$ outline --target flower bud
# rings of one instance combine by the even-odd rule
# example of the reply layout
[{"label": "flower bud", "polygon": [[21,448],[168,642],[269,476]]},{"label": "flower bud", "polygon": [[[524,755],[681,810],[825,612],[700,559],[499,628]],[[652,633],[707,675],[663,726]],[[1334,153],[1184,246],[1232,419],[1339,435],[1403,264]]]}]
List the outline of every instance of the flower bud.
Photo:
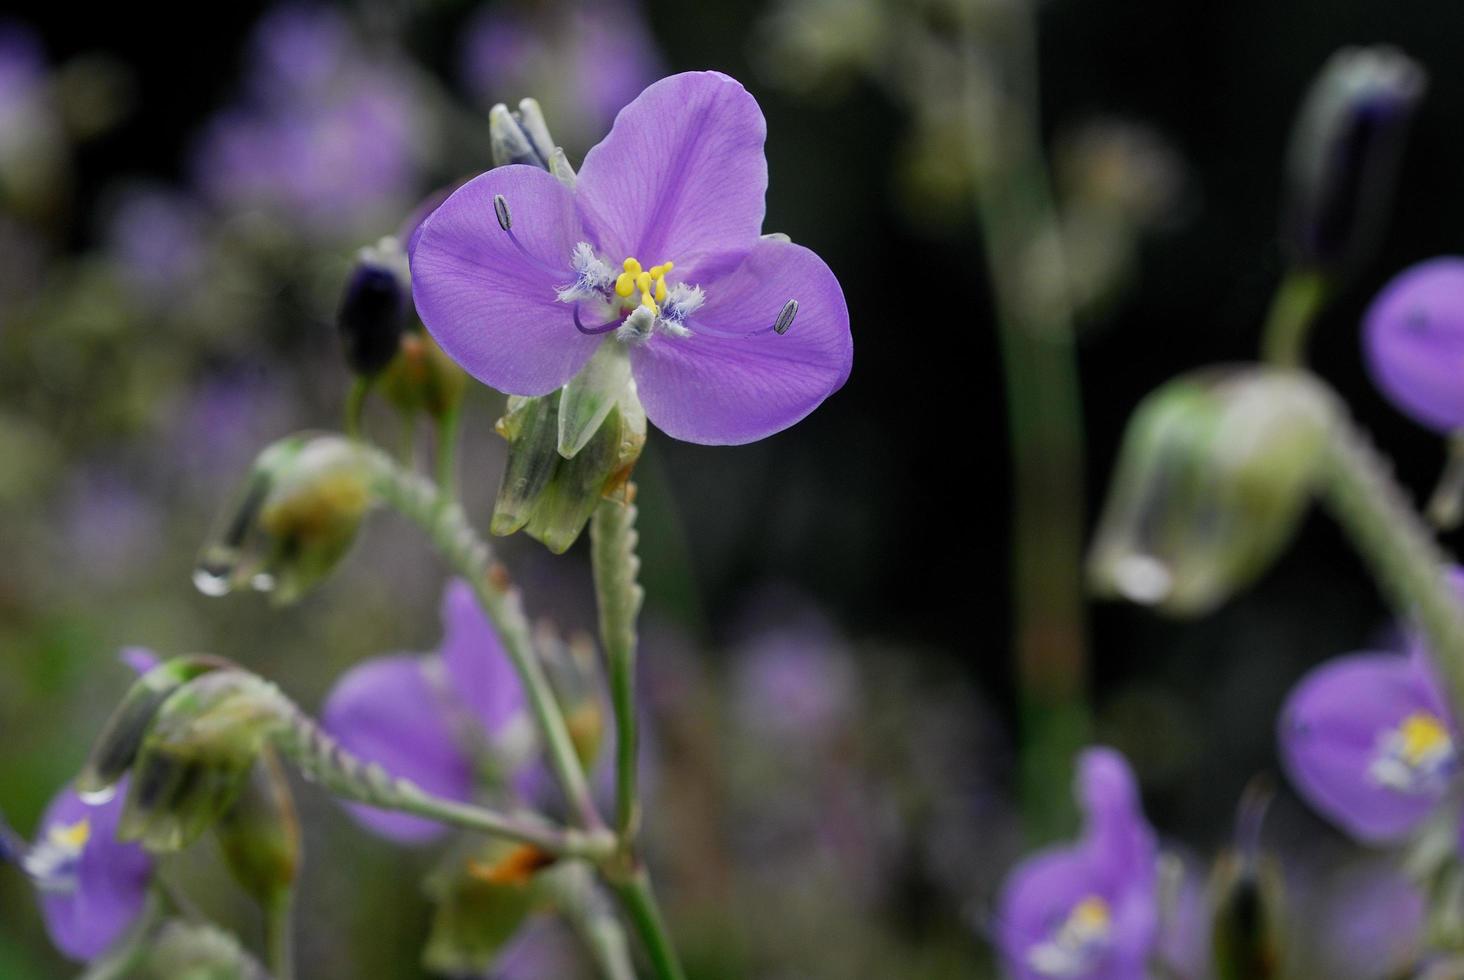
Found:
[{"label": "flower bud", "polygon": [[286,774],[275,752],[264,745],[243,783],[238,797],[219,819],[216,832],[226,864],[241,887],[263,906],[269,906],[292,887],[299,866],[301,847],[299,822]]},{"label": "flower bud", "polygon": [[219,669],[202,675],[181,686],[161,705],[136,754],[128,795],[117,833],[120,840],[137,841],[151,851],[176,851],[188,845],[233,806],[248,773],[267,740],[291,720],[294,710],[274,685],[241,669]]},{"label": "flower bud", "polygon": [[202,674],[230,665],[228,661],[218,657],[196,656],[174,659],[150,669],[133,684],[102,730],[76,783],[76,791],[89,803],[100,804],[110,798],[116,783],[131,766],[159,708],[180,687]]},{"label": "flower bud", "polygon": [[525,99],[520,102],[518,111],[511,112],[506,105],[500,103],[492,107],[489,114],[491,156],[494,167],[516,164],[528,165],[548,170],[555,148],[537,100]]},{"label": "flower bud", "polygon": [[1092,586],[1102,595],[1121,597],[1177,615],[1198,615],[1213,609],[1263,572],[1289,539],[1312,493],[1336,411],[1332,395],[1304,374],[1267,368],[1208,370],[1175,379],[1148,396],[1131,419],[1088,566]]},{"label": "flower bud", "polygon": [[533,878],[536,871],[546,864],[547,856],[532,848],[499,839],[462,838],[424,885],[436,907],[424,955],[424,964],[431,972],[455,976],[477,976],[486,972],[538,900]]},{"label": "flower bud", "polygon": [[191,978],[205,980],[269,980],[268,974],[241,946],[237,938],[212,924],[171,920],[162,927],[147,954],[145,975],[150,977]]},{"label": "flower bud", "polygon": [[[565,552],[581,533],[601,498],[621,496],[646,439],[646,417],[627,375],[623,378],[597,354],[585,370],[558,393],[532,398],[510,397],[507,414],[498,422],[497,430],[511,445],[490,528],[494,535],[508,535],[522,529],[556,553]],[[619,378],[618,386],[609,384]]]},{"label": "flower bud", "polygon": [[381,372],[396,356],[409,315],[411,286],[406,253],[394,237],[384,237],[375,245],[361,249],[352,268],[337,314],[337,323],[347,364],[356,374],[371,378]]},{"label": "flower bud", "polygon": [[1287,163],[1287,199],[1284,206],[1282,237],[1293,263],[1327,272],[1341,271],[1366,256],[1388,207],[1409,121],[1427,86],[1426,74],[1416,62],[1393,47],[1343,48],[1329,59],[1307,94],[1294,127]]},{"label": "flower bud", "polygon": [[292,603],[326,578],[352,545],[362,520],[374,501],[369,476],[360,447],[348,439],[331,434],[301,433],[274,443],[259,455],[234,506],[226,511],[222,529],[204,549],[194,573],[194,584],[206,595],[219,596],[241,587],[271,593],[279,604]]},{"label": "flower bud", "polygon": [[434,419],[440,419],[458,407],[466,388],[467,378],[461,368],[447,356],[430,336],[419,330],[412,330],[403,335],[398,353],[382,377],[383,393],[400,411],[409,416],[422,412]]}]

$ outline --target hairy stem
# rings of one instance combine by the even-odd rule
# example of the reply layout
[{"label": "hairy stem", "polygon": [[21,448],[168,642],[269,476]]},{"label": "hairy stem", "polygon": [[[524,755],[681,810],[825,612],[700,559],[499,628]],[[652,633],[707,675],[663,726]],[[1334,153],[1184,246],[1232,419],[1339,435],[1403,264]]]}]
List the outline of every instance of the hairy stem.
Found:
[{"label": "hairy stem", "polygon": [[[1012,470],[1012,589],[1016,669],[1023,731],[1020,764],[1024,827],[1035,841],[1049,840],[1070,833],[1076,818],[1068,790],[1074,758],[1088,732],[1086,632],[1082,585],[1084,451],[1079,383],[1073,335],[1073,311],[1046,162],[1039,137],[1034,10],[1016,4],[1004,22],[1003,46],[1009,78],[995,134],[974,127],[996,146],[970,148],[977,207],[994,298],[1005,385]],[[972,118],[979,118],[986,80],[975,38],[969,41],[966,85]]]},{"label": "hairy stem", "polygon": [[459,402],[446,410],[437,420],[436,461],[436,480],[442,499],[450,501],[456,498],[456,462],[458,435],[461,418],[461,406]]},{"label": "hairy stem", "polygon": [[585,773],[577,757],[565,718],[533,645],[531,627],[518,591],[513,588],[503,567],[493,560],[491,549],[468,522],[460,506],[445,498],[431,482],[396,464],[378,450],[365,450],[374,471],[376,488],[382,499],[424,530],[449,566],[469,583],[497,633],[520,678],[554,770],[580,825],[591,830],[603,828],[603,821],[595,808]]},{"label": "hairy stem", "polygon": [[[616,769],[617,802],[615,828],[624,848],[629,848],[639,825],[639,804],[637,773],[638,741],[635,686],[637,644],[636,621],[644,597],[638,581],[639,561],[636,551],[638,536],[635,527],[637,510],[634,504],[605,499],[598,506],[591,523],[591,551],[602,644],[605,652],[617,734]],[[634,486],[627,487],[627,497],[633,497]]]},{"label": "hairy stem", "polygon": [[1264,360],[1281,367],[1300,367],[1304,365],[1306,339],[1312,325],[1328,299],[1328,282],[1320,273],[1305,269],[1292,269],[1283,279],[1273,299],[1264,330],[1262,345]]},{"label": "hairy stem", "polygon": [[637,867],[625,880],[617,882],[614,887],[632,922],[645,945],[646,951],[658,980],[685,980],[685,975],[651,887],[649,877],[643,867]]},{"label": "hairy stem", "polygon": [[1393,477],[1390,464],[1346,418],[1339,418],[1329,445],[1322,490],[1324,500],[1338,522],[1343,525],[1389,599],[1401,613],[1414,616],[1425,631],[1431,656],[1457,713],[1464,713],[1464,610],[1449,583],[1446,558]]},{"label": "hairy stem", "polygon": [[587,832],[558,827],[534,815],[503,814],[492,809],[433,796],[408,780],[392,776],[379,765],[363,761],[340,746],[337,741],[280,695],[289,719],[274,739],[281,753],[298,767],[304,776],[344,799],[418,816],[467,829],[530,844],[552,854],[601,861],[615,852],[615,838],[603,829]]}]

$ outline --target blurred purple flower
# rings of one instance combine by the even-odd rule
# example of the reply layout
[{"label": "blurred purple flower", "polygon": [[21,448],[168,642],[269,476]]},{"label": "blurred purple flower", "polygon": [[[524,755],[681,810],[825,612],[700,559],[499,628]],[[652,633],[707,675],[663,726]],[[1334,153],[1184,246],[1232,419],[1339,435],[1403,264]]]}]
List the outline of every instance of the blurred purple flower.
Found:
[{"label": "blurred purple flower", "polygon": [[1406,975],[1423,947],[1427,909],[1423,893],[1391,860],[1369,866],[1349,869],[1330,882],[1323,898],[1315,945],[1327,978],[1364,980]]},{"label": "blurred purple flower", "polygon": [[1392,279],[1375,298],[1365,315],[1365,353],[1375,383],[1398,409],[1425,426],[1447,433],[1464,428],[1464,382],[1459,367],[1464,364],[1464,258],[1444,256],[1416,264]]},{"label": "blurred purple flower", "polygon": [[[357,665],[338,680],[320,713],[325,728],[348,750],[437,795],[466,802],[474,799],[486,754],[510,769],[499,776],[517,775],[522,769],[527,716],[522,688],[509,660],[467,583],[457,579],[448,585],[442,601],[443,641],[436,654],[398,654],[374,658]],[[438,837],[446,829],[434,821],[359,805],[348,806],[360,824],[379,835],[404,843],[422,843]]]},{"label": "blurred purple flower", "polygon": [[493,980],[543,980],[550,977],[562,980],[583,975],[582,962],[575,952],[576,943],[563,924],[550,916],[538,915],[523,924],[495,960],[489,974]]},{"label": "blurred purple flower", "polygon": [[486,6],[474,17],[465,31],[461,63],[466,86],[485,104],[515,101],[522,96],[534,96],[543,106],[554,134],[568,146],[583,145],[611,124],[617,112],[662,73],[661,60],[638,4],[627,0],[570,0],[529,10],[501,5]]},{"label": "blurred purple flower", "polygon": [[1457,769],[1457,730],[1424,656],[1413,653],[1360,653],[1341,657],[1315,668],[1303,678],[1289,696],[1281,716],[1280,737],[1283,758],[1291,780],[1311,804],[1362,842],[1382,842],[1400,839],[1420,825],[1443,802]]},{"label": "blurred purple flower", "polygon": [[112,216],[107,229],[108,249],[126,283],[143,295],[167,299],[172,291],[192,280],[201,270],[205,245],[203,217],[195,202],[181,193],[157,188],[136,188],[124,195]]},{"label": "blurred purple flower", "polygon": [[0,139],[15,126],[14,113],[27,110],[37,89],[44,80],[46,64],[43,47],[35,33],[27,27],[13,21],[0,20]]},{"label": "blurred purple flower", "polygon": [[44,923],[53,943],[64,955],[81,962],[103,955],[135,921],[144,908],[152,877],[152,858],[138,845],[116,841],[116,832],[127,793],[125,779],[105,804],[89,805],[68,787],[50,803],[43,817],[35,841],[20,860],[38,890]]},{"label": "blurred purple flower", "polygon": [[259,209],[312,235],[345,235],[405,208],[415,186],[417,153],[425,138],[409,80],[387,60],[360,49],[341,14],[327,8],[286,7],[265,18],[256,32],[246,99],[220,113],[205,129],[196,148],[193,173],[207,197],[227,209]]},{"label": "blurred purple flower", "polygon": [[1008,970],[1019,980],[1131,980],[1145,975],[1146,961],[1155,947],[1158,919],[1156,892],[1156,847],[1154,835],[1143,815],[1135,779],[1125,759],[1112,749],[1091,748],[1079,758],[1076,794],[1085,816],[1084,834],[1075,844],[1051,848],[1025,860],[1008,878],[999,902],[996,938]]},{"label": "blurred purple flower", "polygon": [[807,610],[791,618],[761,625],[738,651],[731,682],[732,707],[740,729],[754,735],[800,743],[832,734],[851,722],[857,696],[857,673],[846,648],[830,624],[819,614]]},{"label": "blurred purple flower", "polygon": [[416,309],[442,348],[480,381],[510,394],[543,395],[570,381],[603,343],[626,343],[638,394],[651,421],[673,438],[707,444],[741,444],[764,438],[799,421],[845,383],[853,360],[848,314],[841,288],[830,268],[808,248],[761,236],[766,185],[765,122],[756,102],[737,81],[714,71],[674,75],[652,85],[620,113],[610,135],[587,154],[573,192],[544,170],[522,165],[496,168],[462,186],[422,224],[411,258]]},{"label": "blurred purple flower", "polygon": [[158,554],[162,540],[162,517],[154,501],[118,474],[104,470],[84,470],[73,479],[63,503],[62,522],[66,556],[73,569],[97,581],[113,581],[137,573]]}]

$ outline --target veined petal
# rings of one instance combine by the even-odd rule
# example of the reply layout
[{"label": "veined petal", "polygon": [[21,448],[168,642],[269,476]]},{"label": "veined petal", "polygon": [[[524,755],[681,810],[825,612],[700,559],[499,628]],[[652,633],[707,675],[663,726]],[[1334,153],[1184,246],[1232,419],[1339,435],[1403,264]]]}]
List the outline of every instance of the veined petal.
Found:
[{"label": "veined petal", "polygon": [[[658,336],[631,350],[633,372],[647,416],[658,428],[678,439],[701,444],[743,444],[766,437],[801,420],[846,381],[852,362],[852,340],[844,295],[831,269],[806,247],[775,240],[759,240],[733,274],[706,284],[706,303],[688,323],[692,336],[682,338]],[[796,317],[785,335],[771,329],[788,300],[798,301]],[[697,323],[709,328],[698,333]]]},{"label": "veined petal", "polygon": [[[541,395],[560,387],[582,367],[594,351],[598,338],[582,335],[574,328],[571,309],[557,300],[557,290],[574,279],[570,256],[583,236],[570,192],[547,172],[528,166],[507,166],[484,173],[460,187],[421,223],[410,258],[414,301],[423,322],[444,351],[482,383],[511,394]],[[502,194],[511,215],[513,237],[499,225],[493,202]]]},{"label": "veined petal", "polygon": [[672,260],[688,281],[695,281],[698,262],[711,254],[748,248],[758,237],[764,216],[768,169],[763,150],[767,126],[757,102],[736,80],[717,72],[693,72],[670,76],[651,85],[619,113],[608,137],[586,154],[575,189],[581,211],[603,253],[615,261],[632,255],[649,264]]},{"label": "veined petal", "polygon": [[1441,700],[1421,661],[1399,654],[1353,654],[1326,663],[1309,672],[1292,691],[1282,712],[1279,735],[1284,763],[1293,782],[1312,805],[1357,838],[1368,842],[1393,840],[1406,835],[1430,814],[1445,793],[1444,785],[1422,785],[1409,792],[1379,779],[1376,766],[1383,740],[1408,719],[1420,714],[1446,720]]},{"label": "veined petal", "polygon": [[[342,676],[331,692],[321,712],[322,724],[345,748],[365,760],[381,764],[390,774],[411,780],[430,793],[465,802],[472,798],[474,773],[472,763],[459,744],[450,723],[450,713],[441,693],[432,685],[426,669],[432,660],[416,655],[393,655],[366,660]],[[376,834],[404,843],[424,843],[440,835],[446,829],[433,821],[352,803],[348,808],[357,821]]]},{"label": "veined petal", "polygon": [[452,691],[483,725],[489,735],[499,735],[506,725],[525,711],[525,700],[520,682],[495,630],[480,607],[468,583],[459,579],[450,583],[444,595],[441,612],[445,633],[440,651]]},{"label": "veined petal", "polygon": [[36,842],[43,842],[53,829],[74,827],[84,820],[89,823],[77,870],[74,889],[41,893],[42,916],[53,944],[65,955],[78,961],[92,960],[109,950],[133,923],[144,908],[153,870],[152,860],[140,845],[116,841],[117,826],[128,791],[124,779],[108,802],[95,806],[87,805],[69,788],[55,798],[43,816]]}]

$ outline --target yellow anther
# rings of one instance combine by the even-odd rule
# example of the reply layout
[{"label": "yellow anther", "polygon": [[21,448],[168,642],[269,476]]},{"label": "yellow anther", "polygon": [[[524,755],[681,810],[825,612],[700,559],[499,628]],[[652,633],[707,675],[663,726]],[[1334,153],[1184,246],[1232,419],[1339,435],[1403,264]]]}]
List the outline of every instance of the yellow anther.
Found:
[{"label": "yellow anther", "polygon": [[662,264],[663,274],[670,273],[674,268],[674,263],[668,260]]},{"label": "yellow anther", "polygon": [[670,294],[664,277],[675,267],[670,260],[644,269],[636,258],[628,257],[623,262],[624,273],[617,277],[614,291],[622,298],[629,299],[638,291],[640,304],[659,315],[660,306]]},{"label": "yellow anther", "polygon": [[73,824],[53,827],[49,830],[49,837],[57,844],[69,851],[78,852],[82,850],[89,839],[91,830],[88,818],[84,818]]},{"label": "yellow anther", "polygon": [[[631,296],[635,289],[635,282],[634,277],[630,272],[625,272],[618,276],[615,283],[615,291],[619,296],[627,298]],[[627,260],[627,264],[633,261],[635,260]]]},{"label": "yellow anther", "polygon": [[1415,766],[1451,749],[1452,745],[1448,731],[1437,717],[1427,712],[1417,712],[1404,719],[1397,730],[1400,740],[1398,751],[1406,762]]},{"label": "yellow anther", "polygon": [[633,277],[639,275],[642,271],[642,267],[638,260],[632,257],[629,257],[624,260],[623,265],[624,271]]},{"label": "yellow anther", "polygon": [[1109,924],[1111,916],[1108,903],[1099,896],[1088,896],[1079,902],[1070,913],[1069,921],[1077,929],[1087,932],[1095,932],[1105,930]]},{"label": "yellow anther", "polygon": [[643,294],[649,292],[652,287],[652,276],[647,272],[640,272],[636,277],[636,286]]},{"label": "yellow anther", "polygon": [[665,275],[666,270],[664,265],[656,265],[651,267],[648,271],[650,275],[653,279],[659,279]]},{"label": "yellow anther", "polygon": [[663,277],[657,277],[655,284],[655,291],[654,295],[655,299],[658,304],[665,301],[667,294],[667,288]]}]

